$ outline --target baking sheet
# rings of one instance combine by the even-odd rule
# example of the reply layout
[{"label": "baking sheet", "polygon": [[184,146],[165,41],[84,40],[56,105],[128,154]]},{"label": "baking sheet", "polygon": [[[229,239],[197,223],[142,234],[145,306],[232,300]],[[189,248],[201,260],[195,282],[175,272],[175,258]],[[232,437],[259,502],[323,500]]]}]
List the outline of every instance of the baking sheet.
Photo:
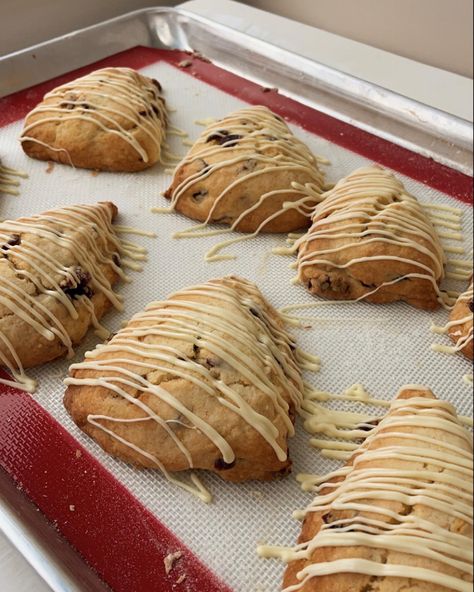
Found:
[{"label": "baking sheet", "polygon": [[[172,233],[190,226],[193,222],[178,214],[151,214],[151,208],[169,203],[159,195],[168,185],[171,178],[160,165],[139,174],[97,174],[56,164],[49,174],[47,163],[34,161],[24,156],[17,141],[21,128],[20,122],[2,128],[0,136],[0,156],[10,166],[28,171],[30,178],[22,183],[20,197],[1,197],[0,214],[2,218],[12,218],[67,204],[112,200],[119,206],[119,223],[157,232],[157,239],[138,237],[132,239],[149,248],[149,259],[142,273],[131,273],[134,282],[119,288],[126,301],[123,313],[112,312],[105,319],[106,326],[113,330],[152,300],[161,299],[180,288],[231,273],[237,273],[255,282],[276,307],[312,301],[303,288],[289,283],[295,272],[288,267],[292,259],[272,255],[271,248],[283,244],[285,236],[263,236],[232,246],[231,251],[238,257],[233,261],[204,263],[203,255],[220,237],[172,240]],[[203,479],[216,498],[210,507],[169,484],[158,472],[136,470],[110,458],[76,428],[62,407],[63,378],[71,361],[60,361],[29,372],[40,381],[35,400],[63,425],[110,470],[134,494],[221,578],[238,592],[269,592],[278,589],[283,567],[276,562],[263,561],[256,556],[255,547],[260,542],[293,543],[297,537],[300,525],[290,517],[293,511],[306,505],[311,497],[301,491],[293,477],[277,483],[234,485],[224,483],[214,476],[204,475]],[[472,402],[471,388],[462,380],[470,365],[461,357],[432,353],[430,344],[448,341],[429,332],[431,320],[444,325],[447,312],[425,313],[400,304],[381,306],[359,303],[321,307],[316,313],[323,318],[310,329],[293,330],[301,347],[322,357],[321,373],[306,377],[320,389],[341,392],[353,384],[361,382],[373,396],[390,400],[405,383],[421,383],[431,387],[437,395],[454,403],[462,414],[470,414]],[[193,140],[202,130],[193,121],[209,117],[220,118],[246,104],[168,65],[161,62],[141,70],[144,74],[157,78],[162,82],[168,103],[178,110],[170,115],[172,124],[187,131]],[[292,125],[294,132],[316,152],[332,161],[327,170],[328,179],[334,181],[370,161]],[[295,475],[299,472],[324,472],[335,465],[307,446],[308,435],[300,427],[290,446]],[[407,188],[422,201],[450,205],[465,210],[464,229],[466,238],[472,237],[472,208],[426,186],[400,175]],[[81,360],[84,353],[99,340],[91,333],[72,361]],[[184,155],[187,149],[177,137],[171,140],[174,150]],[[472,249],[471,243],[466,246],[466,260]],[[454,283],[453,287],[463,290],[464,284]]]}]

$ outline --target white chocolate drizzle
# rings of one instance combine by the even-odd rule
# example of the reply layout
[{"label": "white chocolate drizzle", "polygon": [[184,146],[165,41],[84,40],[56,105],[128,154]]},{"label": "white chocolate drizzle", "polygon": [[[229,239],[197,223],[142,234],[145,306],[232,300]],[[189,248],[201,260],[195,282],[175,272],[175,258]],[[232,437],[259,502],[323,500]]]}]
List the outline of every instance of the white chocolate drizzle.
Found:
[{"label": "white chocolate drizzle", "polygon": [[[161,149],[165,137],[167,121],[166,106],[159,89],[152,81],[129,68],[104,68],[56,88],[45,95],[44,101],[31,111],[27,117],[20,142],[30,141],[44,146],[53,151],[63,151],[67,153],[70,164],[74,166],[69,154],[62,148],[56,148],[30,135],[31,130],[44,123],[60,123],[73,120],[79,120],[94,124],[104,132],[118,136],[136,151],[145,164],[151,160],[146,148],[132,131],[137,128],[156,145],[157,151],[161,160]],[[31,117],[40,115],[31,122]],[[128,124],[123,124],[124,119]]]},{"label": "white chocolate drizzle", "polygon": [[[295,434],[289,414],[288,396],[296,410],[300,408],[303,398],[302,369],[318,370],[320,359],[295,349],[292,338],[270,316],[261,304],[261,295],[252,283],[235,278],[209,282],[180,291],[162,302],[151,303],[107,343],[86,354],[85,362],[71,365],[70,377],[65,380],[66,385],[97,385],[108,389],[138,407],[143,416],[133,421],[155,422],[165,430],[190,469],[194,468],[192,454],[164,420],[138,396],[129,395],[127,387],[167,403],[182,419],[190,429],[196,429],[213,443],[225,463],[231,464],[237,459],[229,442],[221,436],[218,430],[188,408],[164,386],[155,384],[147,378],[150,369],[165,372],[169,379],[184,379],[201,388],[202,396],[215,398],[221,405],[237,413],[269,444],[280,461],[287,460],[287,450],[280,445],[280,432],[271,421],[253,409],[235,386],[226,384],[225,379],[215,374],[214,368],[231,369],[240,375],[246,383],[260,390],[280,417],[289,435]],[[212,497],[194,475],[192,483],[172,477],[158,457],[126,440],[104,425],[103,421],[120,422],[132,421],[120,417],[90,415],[87,421],[148,459],[161,470],[167,479],[208,503]],[[203,348],[213,358],[206,364],[184,353],[185,346],[173,346],[173,339],[186,342],[193,351]],[[96,379],[84,376],[85,369],[100,373]]]},{"label": "white chocolate drizzle", "polygon": [[[297,576],[298,582],[287,587],[283,592],[298,592],[313,578],[348,573],[390,578],[394,577],[433,584],[458,592],[472,592],[472,513],[473,499],[472,476],[472,437],[460,424],[451,405],[434,399],[415,396],[406,400],[393,401],[390,412],[370,434],[354,454],[352,463],[323,477],[313,477],[311,485],[317,496],[301,517],[313,512],[328,516],[335,512],[334,521],[324,522],[313,538],[292,548],[260,546],[257,552],[263,557],[275,557],[287,562],[304,559],[306,563]],[[353,556],[318,561],[318,548],[346,549],[354,547],[355,551]],[[357,547],[386,551],[388,561],[360,558]],[[392,502],[402,508],[388,507],[387,502]],[[426,564],[417,567],[416,559]],[[427,434],[428,427],[436,435]]]},{"label": "white chocolate drizzle", "polygon": [[[458,337],[456,341],[455,345],[449,346],[441,344],[432,344],[431,349],[437,353],[455,354],[466,348],[473,340],[473,312],[471,311],[465,316],[455,320],[450,320],[443,326],[438,326],[432,323],[431,332],[438,334],[449,334],[453,337]],[[458,297],[458,302],[467,302],[472,303],[474,297],[473,290],[473,284],[471,281],[469,288]],[[462,327],[467,324],[469,328],[466,334],[463,334]],[[472,277],[472,268],[467,276]],[[452,331],[458,327],[458,330]]]},{"label": "white chocolate drizzle", "polygon": [[18,178],[28,178],[28,174],[22,171],[18,170],[2,165],[2,162],[0,160],[0,194],[7,194],[17,196],[21,192],[17,189],[20,185]]},{"label": "white chocolate drizzle", "polygon": [[[49,341],[59,340],[70,358],[74,353],[70,336],[61,321],[47,306],[47,298],[59,302],[72,320],[79,317],[78,309],[85,307],[91,315],[91,323],[100,337],[108,337],[108,332],[97,320],[92,299],[94,293],[102,293],[118,309],[122,309],[122,298],[115,292],[100,267],[109,264],[122,279],[128,279],[118,262],[121,256],[132,259],[143,256],[146,251],[140,247],[124,245],[115,235],[107,204],[69,206],[40,215],[16,220],[7,220],[0,223],[0,239],[4,270],[0,275],[0,304],[11,314],[23,320],[38,334]],[[0,378],[0,384],[7,384],[33,393],[37,384],[25,374],[22,362],[13,345],[4,332],[0,330],[0,363],[10,371],[15,381]],[[78,263],[72,267],[65,267],[54,254],[65,250],[72,254]],[[84,277],[87,281],[87,290],[84,286],[75,297],[69,296],[68,291],[81,287]],[[11,257],[20,263],[14,266],[9,263]],[[37,294],[32,295],[31,286]]]},{"label": "white chocolate drizzle", "polygon": [[[240,110],[220,121],[214,122],[208,126],[195,143],[193,148],[181,164],[184,165],[198,161],[209,162],[207,171],[203,174],[199,172],[183,180],[172,193],[170,206],[166,208],[156,207],[152,211],[162,213],[174,211],[179,201],[190,189],[218,171],[222,172],[238,163],[252,162],[254,166],[248,173],[240,175],[232,182],[216,197],[205,221],[174,234],[174,238],[199,238],[232,233],[245,218],[267,202],[281,194],[292,193],[301,197],[283,203],[281,207],[269,215],[254,232],[218,243],[211,248],[204,257],[207,262],[234,259],[234,255],[220,255],[221,251],[234,244],[253,238],[265,230],[266,225],[290,208],[309,218],[315,204],[319,202],[325,187],[324,177],[318,168],[318,164],[327,164],[327,160],[313,155],[307,147],[293,135],[284,121],[276,116],[266,107],[257,106]],[[207,230],[207,226],[212,222],[213,214],[229,192],[238,186],[245,187],[246,182],[259,176],[282,170],[286,170],[296,173],[305,173],[312,181],[305,186],[292,182],[291,186],[263,193],[254,204],[242,212],[228,228]],[[216,156],[222,156],[227,148],[225,141],[222,146],[208,143],[208,137],[221,134],[224,125],[229,138],[229,145],[233,148],[231,157],[213,162]],[[278,155],[269,155],[264,152],[270,149]]]}]

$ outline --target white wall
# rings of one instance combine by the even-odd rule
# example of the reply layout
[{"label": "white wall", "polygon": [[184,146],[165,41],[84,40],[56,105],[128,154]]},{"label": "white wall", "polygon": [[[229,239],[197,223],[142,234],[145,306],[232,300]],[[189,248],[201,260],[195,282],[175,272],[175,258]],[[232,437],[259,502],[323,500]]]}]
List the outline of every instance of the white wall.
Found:
[{"label": "white wall", "polygon": [[[240,0],[245,3],[292,18],[347,37],[435,66],[472,77],[473,71],[472,44],[473,18],[473,0]],[[0,55],[7,53],[132,10],[153,5],[176,5],[180,0],[0,0]],[[217,8],[220,0],[215,0]]]},{"label": "white wall", "polygon": [[473,0],[242,0],[247,4],[313,25],[320,28],[418,61],[471,77],[473,73]]}]

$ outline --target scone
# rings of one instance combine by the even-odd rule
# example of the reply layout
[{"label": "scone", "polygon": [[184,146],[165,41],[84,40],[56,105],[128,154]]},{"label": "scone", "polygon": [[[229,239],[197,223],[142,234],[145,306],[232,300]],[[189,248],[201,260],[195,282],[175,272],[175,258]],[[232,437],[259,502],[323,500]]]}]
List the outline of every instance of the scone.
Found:
[{"label": "scone", "polygon": [[324,194],[322,202],[316,206],[312,219],[312,226],[298,244],[298,273],[300,281],[304,283],[311,293],[330,300],[364,300],[375,303],[387,303],[397,301],[404,301],[418,308],[432,310],[439,306],[441,298],[439,285],[444,276],[445,254],[434,227],[416,198],[407,193],[402,183],[388,171],[378,167],[360,168],[337,183],[333,189]]},{"label": "scone", "polygon": [[74,345],[80,342],[91,325],[99,327],[98,321],[111,305],[121,308],[121,300],[114,292],[112,286],[123,274],[120,264],[120,244],[113,230],[112,222],[117,213],[115,205],[107,201],[93,205],[69,206],[39,215],[0,222],[0,364],[8,368],[19,382],[18,386],[30,391],[35,387],[24,373],[23,369],[48,362],[66,354],[72,355]]},{"label": "scone", "polygon": [[[318,167],[318,160],[304,144],[294,136],[282,118],[263,106],[256,106],[240,110],[206,128],[183,161],[177,168],[171,185],[164,196],[171,199],[173,209],[188,217],[206,223],[223,223],[240,232],[261,232],[274,233],[287,232],[308,226],[310,213],[324,187],[324,178]],[[299,185],[311,184],[312,195],[306,196]]]},{"label": "scone", "polygon": [[161,95],[161,86],[158,81],[148,78],[129,68],[106,68],[94,72],[57,88],[45,95],[43,101],[27,115],[20,140],[26,155],[42,160],[49,160],[77,167],[97,170],[134,172],[150,167],[160,160],[161,150],[166,130],[167,118],[165,102]]},{"label": "scone", "polygon": [[169,473],[190,469],[202,469],[214,472],[226,480],[237,482],[251,479],[272,480],[288,473],[291,465],[288,455],[287,440],[294,432],[293,424],[294,414],[302,399],[303,384],[293,341],[286,332],[278,313],[269,305],[256,287],[248,281],[234,277],[227,277],[179,291],[162,302],[153,302],[137,315],[107,343],[88,353],[84,362],[71,366],[64,403],[73,420],[107,452],[140,467],[161,469],[169,479]]},{"label": "scone", "polygon": [[436,399],[432,393],[422,387],[410,386],[403,390],[387,415],[356,452],[348,466],[333,473],[321,486],[317,497],[307,510],[299,545],[296,550],[297,559],[289,564],[284,580],[284,592],[472,592],[472,565],[472,437],[459,421],[452,406]]},{"label": "scone", "polygon": [[455,345],[455,347],[471,360],[473,360],[473,312],[474,308],[473,303],[473,284],[472,279],[468,290],[462,294],[451,312],[448,326],[449,334]]}]

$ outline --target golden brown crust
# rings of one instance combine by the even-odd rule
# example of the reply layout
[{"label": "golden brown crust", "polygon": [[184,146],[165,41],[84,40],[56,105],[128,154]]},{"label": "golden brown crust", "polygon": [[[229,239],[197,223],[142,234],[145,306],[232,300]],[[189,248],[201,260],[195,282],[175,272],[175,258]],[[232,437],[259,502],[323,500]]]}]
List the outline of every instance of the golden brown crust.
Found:
[{"label": "golden brown crust", "polygon": [[[105,68],[54,90],[26,117],[22,138],[22,146],[28,156],[41,160],[48,160],[83,168],[107,171],[136,172],[150,167],[160,160],[161,143],[166,125],[166,110],[159,83],[128,68]],[[112,85],[106,86],[107,76],[120,75],[119,83],[112,80]],[[142,155],[137,147],[144,151]]]},{"label": "golden brown crust", "polygon": [[[289,564],[285,573],[283,585],[283,589],[301,583],[296,575],[308,565],[350,558],[364,559],[381,563],[395,564],[432,569],[451,576],[462,578],[464,574],[455,568],[428,558],[422,558],[414,554],[391,551],[381,548],[373,548],[358,546],[324,547],[315,550],[309,559],[294,561]],[[407,577],[371,576],[354,573],[340,573],[336,575],[319,576],[311,578],[302,586],[298,588],[298,592],[451,592],[451,588]],[[401,502],[369,499],[358,499],[359,504],[373,504],[403,515],[414,514],[417,518],[426,517],[441,527],[472,538],[472,525],[453,517],[418,503],[413,506],[404,506]],[[329,524],[348,515],[338,510],[309,512],[306,516],[298,543],[305,543],[315,538],[324,524]],[[358,458],[357,469],[374,468],[386,469],[403,467],[409,465],[411,469],[422,471],[426,469],[420,461],[402,461],[389,458],[363,462],[363,453]],[[400,393],[398,399],[408,400],[414,397],[418,398],[437,399],[431,391],[408,387]],[[395,436],[369,444],[368,451],[399,444],[410,445],[405,440]],[[436,438],[446,439],[446,434],[436,428],[416,428],[416,434]],[[407,425],[380,431],[387,434],[392,431],[413,433],[413,428]],[[465,440],[453,435],[450,443],[458,446],[465,450],[469,450]],[[328,481],[328,487],[321,490],[320,495],[324,495],[333,491],[329,484],[344,481],[344,476]],[[359,514],[381,520],[381,514],[371,514],[366,511]],[[358,452],[347,465],[352,466]],[[398,415],[407,415],[402,411],[394,411]],[[383,517],[384,521],[390,522],[389,517]]]},{"label": "golden brown crust", "polygon": [[[173,200],[180,193],[174,209],[190,218],[197,220],[233,225],[242,214],[248,210],[234,229],[243,232],[254,232],[266,221],[261,232],[272,233],[289,232],[309,225],[309,216],[294,208],[282,209],[285,202],[296,202],[303,196],[291,186],[294,181],[303,185],[310,183],[321,186],[323,180],[316,160],[305,145],[294,137],[283,120],[264,107],[254,107],[237,112],[210,126],[196,143],[176,171],[171,185],[164,196]],[[276,191],[281,191],[256,206],[263,195]],[[280,214],[271,220],[267,219],[281,210]]]},{"label": "golden brown crust", "polygon": [[[92,315],[90,309],[81,300],[74,297],[74,286],[68,283],[58,269],[52,272],[45,257],[59,263],[65,268],[77,270],[82,275],[77,254],[59,243],[26,231],[18,231],[13,237],[14,246],[11,240],[5,240],[0,248],[3,254],[0,260],[0,283],[8,288],[24,291],[33,298],[33,310],[42,305],[48,312],[66,331],[74,346],[82,340],[92,323]],[[11,307],[0,302],[0,333],[10,342],[23,366],[27,368],[48,362],[66,354],[67,348],[61,339],[57,335],[51,340],[42,335],[23,317],[12,312]],[[81,228],[66,231],[54,221],[42,217],[52,215],[58,220],[72,220],[65,210],[52,210],[37,217],[37,223],[50,230],[57,232],[71,240],[77,245],[88,248]],[[78,318],[73,318],[64,305],[44,290],[55,291],[54,282],[70,291],[72,302]],[[101,318],[110,307],[110,301],[103,293],[96,291],[90,299],[97,319]],[[96,207],[101,209],[108,220],[112,221],[118,212],[116,206],[110,202],[101,202]],[[97,265],[112,286],[118,280],[118,276],[111,266],[101,263]],[[0,341],[0,355],[11,363],[16,363],[3,337]],[[88,233],[94,237],[94,242],[102,249],[104,237],[91,228]],[[43,255],[41,263],[30,257],[31,245],[37,247]],[[90,277],[84,276],[78,293],[85,289],[93,289],[90,285]],[[31,221],[31,218],[21,218],[16,222]],[[22,245],[28,244],[28,250],[23,252]],[[0,223],[1,234],[4,225]],[[107,248],[112,249],[112,245],[108,243]],[[29,305],[24,300],[24,308]]]},{"label": "golden brown crust", "polygon": [[[282,477],[290,471],[292,461],[278,459],[271,445],[241,416],[220,403],[215,396],[209,396],[200,384],[196,384],[187,378],[181,378],[174,373],[175,363],[160,362],[162,369],[157,369],[155,363],[143,357],[123,350],[119,358],[138,360],[146,364],[140,368],[120,361],[113,364],[140,374],[146,380],[163,388],[185,407],[218,432],[228,443],[235,453],[236,461],[229,466],[223,462],[221,453],[212,441],[199,429],[189,427],[190,421],[162,399],[132,386],[123,387],[129,395],[145,404],[168,425],[191,454],[193,467],[215,472],[225,480],[237,482],[251,479],[268,480]],[[106,452],[140,467],[156,468],[156,462],[92,424],[88,419],[92,414],[124,419],[146,417],[150,414],[105,387],[83,384],[67,386],[64,401],[65,407],[79,427],[98,442]],[[191,340],[154,334],[145,338],[147,345],[155,343],[171,348],[178,360],[182,359],[193,363],[191,376],[199,376],[198,372],[209,370],[213,378],[232,388],[253,410],[271,422],[278,432],[277,442],[283,450],[287,450],[288,428],[269,397],[232,366],[233,362],[222,359],[204,345],[199,347]],[[101,419],[100,424],[121,438],[158,459],[170,473],[190,469],[188,461],[167,432],[154,421],[127,423]],[[247,301],[251,297],[253,307],[265,312],[277,327],[283,328],[279,316],[258,291],[248,292],[247,287],[235,278],[224,278],[210,283],[232,289],[240,299]],[[172,304],[184,298],[189,302],[210,306],[218,302],[208,295],[192,295],[182,292],[170,298]],[[70,375],[77,380],[103,377],[105,372],[99,369],[78,369],[71,370]],[[245,320],[249,310],[243,305],[223,303],[229,317]],[[100,362],[117,356],[116,352],[99,351],[93,359]],[[138,327],[150,327],[150,323],[132,319],[124,330]],[[274,371],[268,367],[257,369],[267,372],[276,389],[280,387]],[[293,420],[294,406],[288,392],[281,392],[289,407],[288,413]],[[249,339],[247,348],[238,348],[241,356],[252,355],[253,340]],[[219,339],[230,340],[231,336],[219,329],[213,329]],[[120,333],[110,343],[120,338]],[[260,360],[254,362],[259,367]]]},{"label": "golden brown crust", "polygon": [[[386,171],[376,168],[367,168],[356,171],[340,182],[314,210],[312,226],[300,244],[298,258],[300,279],[312,294],[331,300],[352,300],[363,299],[369,302],[383,304],[402,300],[420,309],[433,310],[439,307],[439,292],[437,288],[443,276],[443,263],[442,248],[431,223],[416,200],[406,194],[402,184]],[[361,206],[360,186],[366,183],[368,196]],[[376,183],[380,184],[380,189],[372,190]]]},{"label": "golden brown crust", "polygon": [[[461,295],[451,313],[449,318],[450,322],[457,322],[463,319],[468,319],[467,321],[461,324],[456,324],[449,328],[449,334],[453,342],[457,345],[460,339],[468,339],[473,331],[473,304],[472,293],[473,285],[472,280],[469,287],[470,297]],[[474,355],[473,341],[471,338],[461,350],[460,350],[468,359],[473,360]]]}]

